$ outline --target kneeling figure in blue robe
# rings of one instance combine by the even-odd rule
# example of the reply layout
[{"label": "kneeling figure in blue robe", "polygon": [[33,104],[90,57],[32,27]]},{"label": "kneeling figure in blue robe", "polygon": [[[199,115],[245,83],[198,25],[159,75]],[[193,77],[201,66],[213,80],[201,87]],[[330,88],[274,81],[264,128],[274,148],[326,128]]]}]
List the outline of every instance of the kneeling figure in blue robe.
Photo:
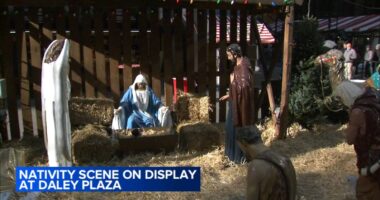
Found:
[{"label": "kneeling figure in blue robe", "polygon": [[158,111],[163,105],[159,98],[155,95],[152,89],[148,86],[148,82],[144,76],[140,74],[136,77],[134,82],[124,94],[120,102],[120,105],[118,109],[116,109],[115,114],[123,110],[124,116],[126,120],[126,124],[124,121],[124,128],[130,129],[152,127],[159,127],[160,125],[157,117]]}]

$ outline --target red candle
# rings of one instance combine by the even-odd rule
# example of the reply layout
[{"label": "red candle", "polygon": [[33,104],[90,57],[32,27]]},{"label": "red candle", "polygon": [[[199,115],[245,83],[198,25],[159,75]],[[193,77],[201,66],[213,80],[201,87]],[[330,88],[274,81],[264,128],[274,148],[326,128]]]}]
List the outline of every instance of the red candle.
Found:
[{"label": "red candle", "polygon": [[183,77],[183,88],[184,86],[183,90],[184,88],[184,94],[187,94],[188,90],[188,86],[187,77]]},{"label": "red candle", "polygon": [[177,99],[177,86],[176,82],[177,84],[176,79],[175,77],[172,78],[173,82],[173,87],[174,91],[173,98],[173,103],[175,103]]}]

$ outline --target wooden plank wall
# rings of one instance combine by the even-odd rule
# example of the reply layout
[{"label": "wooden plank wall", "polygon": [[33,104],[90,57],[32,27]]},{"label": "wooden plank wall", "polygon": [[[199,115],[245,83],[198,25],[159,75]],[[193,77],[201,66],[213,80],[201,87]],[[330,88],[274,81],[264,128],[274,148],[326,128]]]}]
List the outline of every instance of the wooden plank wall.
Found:
[{"label": "wooden plank wall", "polygon": [[150,11],[150,15],[149,15],[151,30],[151,34],[148,35],[149,39],[149,54],[150,56],[149,63],[151,70],[152,77],[150,82],[153,90],[157,95],[161,95],[162,75],[162,61],[160,56],[161,54],[161,33],[160,29],[162,25],[162,21],[160,20],[159,19],[159,8],[155,8]]},{"label": "wooden plank wall", "polygon": [[216,119],[215,104],[216,106],[216,72],[217,74],[216,57],[216,15],[215,10],[209,10],[209,37],[207,53],[208,53],[208,77],[209,75],[208,84],[208,95],[210,98],[211,108],[209,111],[210,121],[215,121]]},{"label": "wooden plank wall", "polygon": [[[220,80],[219,91],[220,97],[221,97],[225,95],[230,81],[229,76],[227,59],[226,55],[227,43],[227,11],[225,10],[220,10],[220,22],[219,20],[220,26],[220,32],[219,53],[219,74]],[[226,117],[226,101],[223,101],[219,103],[219,120],[221,121],[225,121]]]},{"label": "wooden plank wall", "polygon": [[[199,8],[190,6],[182,7],[159,7],[108,8],[88,6],[75,6],[71,5],[63,7],[15,7],[11,10],[7,7],[1,7],[2,13],[6,13],[1,19],[2,30],[1,35],[2,47],[7,50],[2,52],[1,66],[5,68],[1,72],[6,79],[8,88],[8,102],[17,102],[8,105],[11,124],[12,138],[22,137],[24,132],[36,135],[41,134],[41,64],[44,51],[54,39],[68,38],[70,42],[70,66],[71,96],[110,98],[114,100],[116,107],[124,92],[133,82],[135,76],[139,73],[146,75],[155,93],[162,98],[166,105],[173,106],[173,91],[172,78],[176,78],[178,90],[183,90],[183,77],[188,78],[188,89],[189,93],[209,96],[212,109],[210,113],[210,121],[214,122],[218,118],[220,122],[225,120],[225,103],[219,103],[219,112],[215,111],[217,100],[216,92],[220,92],[218,97],[224,95],[228,86],[228,75],[227,62],[225,53],[226,47],[230,42],[237,42],[237,24],[240,23],[240,41],[245,53],[247,42],[244,38],[247,32],[246,28],[247,18],[252,14],[236,9],[209,9],[205,7]],[[230,35],[231,41],[227,42],[227,23],[230,23]],[[216,34],[220,34],[220,41],[216,41]],[[216,76],[221,78],[218,86],[216,80]],[[221,27],[217,33],[217,23]],[[219,49],[219,57],[217,58],[217,49]],[[133,68],[137,64],[141,67]]]},{"label": "wooden plank wall", "polygon": [[17,111],[19,130],[20,137],[23,137],[24,131],[24,127],[23,111],[25,111],[25,117],[29,122],[31,118],[31,113],[25,110],[26,106],[22,106],[29,104],[29,93],[22,89],[24,88],[29,90],[29,82],[27,74],[28,67],[27,64],[27,52],[26,45],[21,45],[26,42],[26,34],[24,33],[25,27],[24,18],[24,11],[20,10],[14,18],[15,28],[15,38],[22,38],[19,40],[15,40],[15,46],[17,47],[19,46],[23,48],[16,49],[16,56],[18,60],[21,60],[21,63],[17,67],[16,75],[18,80],[17,85]]},{"label": "wooden plank wall", "polygon": [[75,7],[71,7],[73,8],[70,8],[69,21],[69,28],[70,34],[69,32],[70,46],[70,72],[71,92],[71,96],[83,96],[82,79],[81,77],[84,77],[82,71],[83,66],[81,63],[81,54],[80,31],[80,24],[79,17],[78,12],[79,14],[79,8]]},{"label": "wooden plank wall", "polygon": [[183,90],[183,86],[184,66],[184,61],[185,63],[184,56],[185,49],[184,46],[184,30],[182,16],[182,8],[179,8],[174,10],[173,30],[174,40],[174,47],[173,51],[174,57],[174,75],[176,78],[176,83],[177,91],[182,90]]},{"label": "wooden plank wall", "polygon": [[16,57],[14,53],[16,48],[13,42],[13,36],[10,32],[11,27],[14,31],[14,27],[12,27],[12,15],[8,13],[8,14],[0,18],[0,25],[3,27],[10,27],[7,29],[3,28],[0,30],[1,44],[1,50],[2,50],[1,54],[2,58],[1,59],[2,63],[1,67],[4,67],[4,76],[6,80],[6,85],[8,108],[8,112],[9,116],[10,127],[12,131],[11,134],[3,134],[8,138],[3,138],[9,140],[13,138],[20,138],[18,126],[17,106],[18,105],[14,103],[17,102],[17,94],[20,92],[14,92],[17,91],[17,83],[18,82],[16,73],[15,68],[16,61],[10,58]]},{"label": "wooden plank wall", "polygon": [[163,72],[164,88],[165,104],[169,106],[171,106],[173,101],[173,96],[172,92],[173,92],[172,80],[173,74],[170,72],[172,72],[173,62],[173,50],[172,52],[173,44],[172,29],[173,29],[171,25],[172,14],[172,10],[170,9],[163,9],[163,19],[162,17],[163,25],[163,49],[162,47],[163,55]]}]

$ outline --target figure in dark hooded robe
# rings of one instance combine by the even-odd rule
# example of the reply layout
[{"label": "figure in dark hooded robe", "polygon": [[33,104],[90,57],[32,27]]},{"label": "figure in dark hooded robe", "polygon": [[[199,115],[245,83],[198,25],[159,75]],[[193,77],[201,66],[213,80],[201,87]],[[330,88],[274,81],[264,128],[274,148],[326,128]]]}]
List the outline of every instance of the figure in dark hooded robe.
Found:
[{"label": "figure in dark hooded robe", "polygon": [[229,158],[232,161],[236,163],[241,163],[245,161],[245,157],[242,151],[236,143],[235,128],[255,124],[254,97],[254,80],[253,71],[249,59],[242,56],[242,52],[240,46],[237,44],[230,44],[227,49],[227,54],[228,60],[234,64],[233,72],[230,75],[230,83],[228,95],[223,96],[218,100],[222,101],[228,99],[228,106],[226,126],[225,153]]}]

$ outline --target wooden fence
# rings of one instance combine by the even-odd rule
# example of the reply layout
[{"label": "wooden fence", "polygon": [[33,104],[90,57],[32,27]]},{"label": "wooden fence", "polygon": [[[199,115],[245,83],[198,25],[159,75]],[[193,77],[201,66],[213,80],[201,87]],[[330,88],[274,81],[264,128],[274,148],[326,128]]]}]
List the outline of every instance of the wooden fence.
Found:
[{"label": "wooden fence", "polygon": [[[182,79],[187,76],[189,92],[196,94],[209,96],[212,104],[219,108],[218,112],[210,111],[210,120],[214,122],[225,118],[225,103],[219,104],[217,100],[218,96],[226,91],[227,81],[227,60],[224,52],[227,45],[226,36],[228,30],[231,42],[236,42],[239,34],[240,44],[253,60],[255,53],[249,50],[253,43],[246,42],[247,31],[251,33],[250,38],[255,38],[254,30],[247,30],[247,19],[254,17],[257,13],[252,9],[245,9],[241,6],[233,7],[224,6],[220,8],[213,8],[190,6],[157,6],[149,7],[145,6],[123,7],[124,8],[81,5],[69,5],[53,7],[23,6],[22,5],[0,7],[1,43],[0,78],[6,78],[8,96],[7,100],[12,134],[7,136],[8,139],[22,137],[24,133],[32,133],[36,135],[42,130],[41,115],[41,64],[44,51],[54,39],[66,38],[70,39],[70,70],[71,96],[110,98],[114,100],[116,105],[124,91],[132,84],[134,78],[138,73],[142,73],[149,77],[150,84],[156,94],[161,96],[167,105],[173,105],[173,91],[172,78],[176,76],[178,89],[183,89]],[[218,22],[220,41],[216,44],[216,28]],[[217,86],[216,77],[221,79]],[[231,19],[227,26],[227,17]],[[236,30],[239,23],[240,31]],[[222,53],[217,56],[217,50]],[[220,20],[216,20],[217,13]]]}]

